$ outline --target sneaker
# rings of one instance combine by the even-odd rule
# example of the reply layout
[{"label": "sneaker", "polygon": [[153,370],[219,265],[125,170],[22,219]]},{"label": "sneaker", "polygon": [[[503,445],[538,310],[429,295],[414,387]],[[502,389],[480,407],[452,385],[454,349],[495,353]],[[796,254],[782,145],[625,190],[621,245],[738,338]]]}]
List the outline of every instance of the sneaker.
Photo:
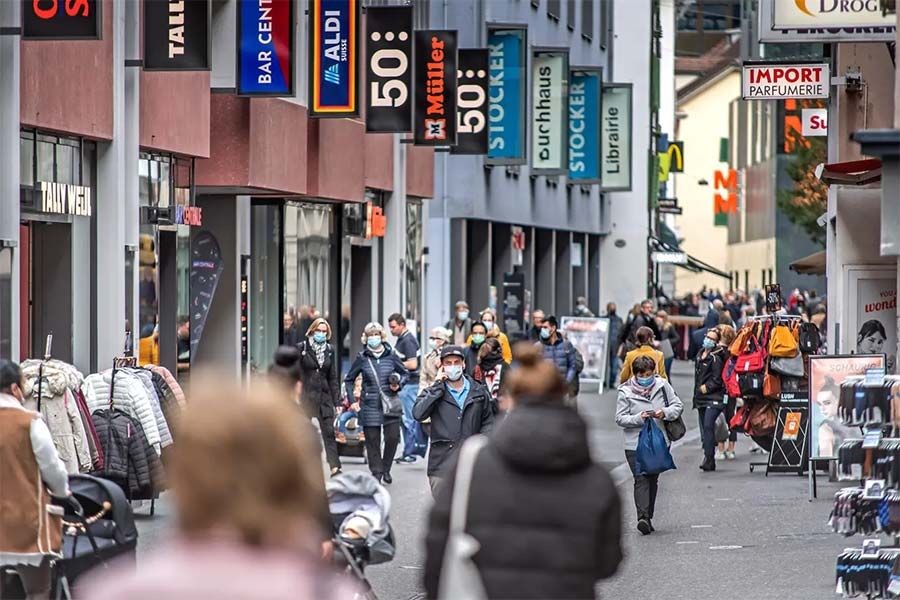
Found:
[{"label": "sneaker", "polygon": [[728,460],[735,460],[736,456],[735,452],[733,451],[727,451],[725,454],[725,458]]},{"label": "sneaker", "polygon": [[639,519],[637,526],[638,531],[643,535],[649,535],[652,530],[649,520],[645,519]]},{"label": "sneaker", "polygon": [[700,469],[706,472],[715,471],[716,467],[715,460],[711,459],[712,460],[705,461],[700,465]]},{"label": "sneaker", "polygon": [[399,464],[412,464],[416,462],[416,457],[412,455],[408,456],[405,456],[396,460],[395,462]]},{"label": "sneaker", "polygon": [[724,451],[718,450],[715,453],[715,460],[725,460],[726,458],[726,454]]}]

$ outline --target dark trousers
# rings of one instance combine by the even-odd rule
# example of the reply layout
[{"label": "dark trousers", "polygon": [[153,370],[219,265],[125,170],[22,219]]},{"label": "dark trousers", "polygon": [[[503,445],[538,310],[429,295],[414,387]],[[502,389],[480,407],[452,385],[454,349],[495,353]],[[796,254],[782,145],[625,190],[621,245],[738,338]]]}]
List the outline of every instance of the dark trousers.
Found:
[{"label": "dark trousers", "polygon": [[637,475],[635,472],[635,451],[626,450],[625,453],[628,464],[632,472],[634,481],[634,501],[637,513],[638,519],[652,519],[654,515],[656,499],[657,495],[659,474],[649,475]]},{"label": "dark trousers", "polygon": [[[401,421],[397,420],[386,421],[382,427],[375,426],[371,427],[367,426],[363,428],[365,439],[365,445],[370,471],[376,478],[390,473],[400,438]],[[382,428],[384,435],[384,446],[383,455],[381,446],[382,436]]]},{"label": "dark trousers", "polygon": [[729,398],[724,410],[725,412],[726,419],[729,425],[729,434],[728,441],[734,443],[737,441],[737,431],[730,424],[736,410],[736,398]]},{"label": "dark trousers", "polygon": [[338,452],[337,443],[335,438],[334,421],[334,417],[325,417],[319,416],[318,421],[327,461],[329,465],[332,469],[337,468],[341,468],[341,464]]},{"label": "dark trousers", "polygon": [[710,406],[702,408],[698,408],[698,419],[701,432],[701,437],[704,456],[707,460],[713,460],[715,455],[716,444],[715,435],[715,424],[718,417],[722,412],[722,407],[718,406]]}]

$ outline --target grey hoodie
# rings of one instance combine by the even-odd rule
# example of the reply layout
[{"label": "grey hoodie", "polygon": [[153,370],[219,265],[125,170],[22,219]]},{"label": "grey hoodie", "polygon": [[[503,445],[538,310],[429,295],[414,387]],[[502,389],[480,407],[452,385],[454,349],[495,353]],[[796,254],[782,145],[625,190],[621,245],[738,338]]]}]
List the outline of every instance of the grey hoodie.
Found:
[{"label": "grey hoodie", "polygon": [[[669,421],[675,420],[682,414],[684,406],[682,401],[677,395],[673,387],[664,379],[656,374],[654,385],[649,399],[635,393],[631,388],[630,381],[619,385],[615,418],[617,425],[623,428],[625,450],[635,450],[644,420],[640,415],[644,411],[663,410],[665,416],[664,420]],[[661,420],[657,419],[657,424],[665,435],[665,429]],[[668,408],[665,399],[666,395],[668,399]]]}]

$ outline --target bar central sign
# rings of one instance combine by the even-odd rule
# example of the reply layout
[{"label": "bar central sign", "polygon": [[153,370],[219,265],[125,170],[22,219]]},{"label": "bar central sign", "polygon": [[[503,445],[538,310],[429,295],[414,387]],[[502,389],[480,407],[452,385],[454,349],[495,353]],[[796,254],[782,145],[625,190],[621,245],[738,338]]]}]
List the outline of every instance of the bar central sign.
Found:
[{"label": "bar central sign", "polygon": [[316,117],[342,117],[358,115],[357,91],[358,61],[359,4],[358,0],[312,0],[310,12],[310,115]]},{"label": "bar central sign", "polygon": [[294,23],[293,0],[238,0],[237,92],[241,95],[290,97],[294,95]]}]

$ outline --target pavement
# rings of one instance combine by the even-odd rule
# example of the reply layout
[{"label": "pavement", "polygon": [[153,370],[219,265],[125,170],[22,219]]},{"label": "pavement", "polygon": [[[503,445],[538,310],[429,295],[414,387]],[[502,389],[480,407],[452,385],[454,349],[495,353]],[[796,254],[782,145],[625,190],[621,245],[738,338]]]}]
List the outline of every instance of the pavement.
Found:
[{"label": "pavement", "polygon": [[[703,473],[697,468],[702,459],[695,411],[691,410],[692,365],[676,362],[671,381],[686,405],[685,420],[689,433],[672,448],[678,469],[661,475],[654,534],[643,536],[634,528],[635,522],[630,471],[624,461],[621,431],[614,423],[615,391],[582,390],[578,408],[590,425],[593,458],[611,470],[621,495],[624,509],[623,547],[626,557],[615,576],[597,585],[599,597],[620,600],[662,598],[667,600],[728,598],[808,600],[834,597],[834,568],[836,557],[843,547],[861,545],[861,539],[846,540],[830,531],[826,523],[834,491],[843,486],[819,479],[819,499],[809,503],[807,478],[789,474],[765,474],[763,469],[750,473],[749,462],[765,460],[764,455],[748,453],[752,442],[740,435],[735,461],[719,461],[716,473]],[[367,568],[367,575],[381,600],[407,600],[424,598],[421,582],[424,554],[422,545],[431,501],[423,460],[411,465],[395,465],[393,474],[391,519],[397,541],[397,554],[392,562]],[[146,516],[147,507],[136,509],[139,532],[139,556],[158,547],[170,534],[174,516],[167,494],[157,503],[155,517]],[[366,469],[361,459],[344,459],[345,469]]]}]

